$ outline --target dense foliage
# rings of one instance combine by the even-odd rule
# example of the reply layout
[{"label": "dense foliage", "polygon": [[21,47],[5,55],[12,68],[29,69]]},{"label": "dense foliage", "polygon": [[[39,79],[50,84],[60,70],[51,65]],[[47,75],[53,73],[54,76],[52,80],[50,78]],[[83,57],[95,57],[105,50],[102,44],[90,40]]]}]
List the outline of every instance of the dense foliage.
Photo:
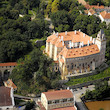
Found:
[{"label": "dense foliage", "polygon": [[86,101],[87,100],[102,100],[103,98],[110,97],[110,87],[108,85],[108,81],[103,81],[105,82],[97,82],[95,85],[95,90],[91,91],[87,90],[84,97]]},{"label": "dense foliage", "polygon": [[[55,31],[61,32],[62,31],[63,31],[79,30],[79,29],[83,32],[89,35],[93,35],[93,34],[98,32],[103,25],[98,17],[94,16],[88,16],[83,14],[84,12],[84,7],[76,1],[70,0],[60,0],[62,1],[56,0],[49,0],[48,4],[45,10],[45,14],[47,14],[51,19],[54,26]],[[57,5],[52,5],[55,3],[57,3]],[[52,10],[54,7],[54,11]]]},{"label": "dense foliage", "polygon": [[[38,6],[37,3],[33,3],[36,1],[32,0],[30,4],[30,0],[29,1],[27,0],[18,0],[12,1],[14,0],[5,1],[5,2],[2,0],[0,2],[1,6],[0,13],[0,62],[10,62],[15,61],[20,58],[24,56],[26,54],[32,50],[32,46],[30,42],[30,39],[37,38],[41,38],[45,36],[46,34],[48,24],[44,21],[44,16],[39,12],[37,12],[36,18],[33,20],[31,20],[31,16],[29,14],[23,13],[24,14],[23,17],[20,17],[19,14],[23,14],[21,12],[26,6],[30,9],[32,7]],[[24,6],[21,6],[22,4]],[[20,6],[18,6],[19,4]]]},{"label": "dense foliage", "polygon": [[52,63],[53,61],[44,55],[42,53],[39,49],[37,49],[33,50],[28,56],[26,56],[24,60],[19,60],[19,64],[18,65],[13,71],[13,72],[10,77],[14,81],[17,86],[18,87],[17,92],[23,94],[23,95],[27,95],[29,93],[39,93],[43,91],[47,91],[48,89],[57,88],[58,84],[59,76],[59,74],[54,72],[53,69],[53,63]]}]

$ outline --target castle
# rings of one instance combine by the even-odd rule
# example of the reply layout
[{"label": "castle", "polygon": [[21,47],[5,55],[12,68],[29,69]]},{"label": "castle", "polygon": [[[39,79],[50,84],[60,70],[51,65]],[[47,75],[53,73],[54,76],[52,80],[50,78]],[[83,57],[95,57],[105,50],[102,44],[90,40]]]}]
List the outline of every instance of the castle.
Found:
[{"label": "castle", "polygon": [[[55,33],[55,32],[47,38],[46,43],[46,52],[50,58],[52,58],[56,63],[57,61],[58,69],[59,69],[61,73],[61,77],[62,79],[66,79],[66,78],[71,76],[75,74],[81,74],[86,72],[87,73],[91,71],[95,70],[95,68],[101,65],[105,60],[106,43],[106,39],[104,33],[105,32],[101,29],[98,34],[97,37],[98,38],[93,38],[80,31],[80,30],[78,31],[74,30],[76,31],[69,32]],[[57,67],[56,68],[57,70]]]}]

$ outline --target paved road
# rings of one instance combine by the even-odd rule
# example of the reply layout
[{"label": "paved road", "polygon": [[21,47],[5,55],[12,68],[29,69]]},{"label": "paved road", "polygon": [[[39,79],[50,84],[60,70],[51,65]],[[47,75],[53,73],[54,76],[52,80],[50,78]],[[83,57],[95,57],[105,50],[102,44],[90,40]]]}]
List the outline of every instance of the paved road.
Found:
[{"label": "paved road", "polygon": [[95,85],[94,87],[94,85],[90,85],[90,86],[87,87],[89,88],[84,87],[81,89],[77,89],[77,91],[74,91],[73,89],[73,95],[75,95],[75,99],[76,103],[77,104],[79,109],[82,110],[87,110],[85,106],[81,100],[81,98],[80,100],[81,95],[86,93],[86,90],[94,90]]}]

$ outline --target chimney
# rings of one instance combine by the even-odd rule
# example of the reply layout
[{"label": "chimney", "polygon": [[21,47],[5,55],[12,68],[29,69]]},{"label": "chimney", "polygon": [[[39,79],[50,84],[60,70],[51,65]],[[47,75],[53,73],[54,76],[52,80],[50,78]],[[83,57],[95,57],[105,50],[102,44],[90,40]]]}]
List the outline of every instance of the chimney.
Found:
[{"label": "chimney", "polygon": [[61,38],[60,41],[61,43]]},{"label": "chimney", "polygon": [[80,32],[81,32],[80,28],[79,31]]},{"label": "chimney", "polygon": [[90,41],[92,41],[92,37],[90,37]]},{"label": "chimney", "polygon": [[64,45],[64,40],[62,43],[63,47]]},{"label": "chimney", "polygon": [[83,37],[85,37],[85,33],[84,32]]},{"label": "chimney", "polygon": [[55,34],[55,31],[53,31],[53,34]]},{"label": "chimney", "polygon": [[79,48],[81,48],[81,43],[79,43]]},{"label": "chimney", "polygon": [[71,45],[73,48],[73,41]]},{"label": "chimney", "polygon": [[63,36],[61,36],[61,40],[63,41]]},{"label": "chimney", "polygon": [[89,39],[88,42],[88,47],[90,43],[89,44]]},{"label": "chimney", "polygon": [[76,34],[76,29],[75,31],[75,36]]},{"label": "chimney", "polygon": [[82,46],[83,48],[84,44],[82,41]]},{"label": "chimney", "polygon": [[67,35],[67,31],[65,31],[65,35]]},{"label": "chimney", "polygon": [[70,40],[69,45],[70,49],[72,47],[71,42]]},{"label": "chimney", "polygon": [[56,34],[57,38],[58,36],[58,31]]},{"label": "chimney", "polygon": [[95,38],[93,38],[93,44],[95,44]]}]

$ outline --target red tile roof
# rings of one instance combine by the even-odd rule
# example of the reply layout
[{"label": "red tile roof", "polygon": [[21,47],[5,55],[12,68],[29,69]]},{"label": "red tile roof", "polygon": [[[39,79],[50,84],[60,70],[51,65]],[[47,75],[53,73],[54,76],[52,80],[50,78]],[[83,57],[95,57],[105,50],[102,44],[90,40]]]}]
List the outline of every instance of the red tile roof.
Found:
[{"label": "red tile roof", "polygon": [[10,62],[6,63],[0,63],[0,66],[17,66],[17,63],[15,62]]},{"label": "red tile roof", "polygon": [[54,110],[76,110],[75,107],[63,107],[65,108],[61,108],[51,109]]},{"label": "red tile roof", "polygon": [[95,5],[87,5],[89,4],[85,5],[85,8],[88,9],[92,8],[99,9],[104,9],[104,6],[102,4],[101,6]]},{"label": "red tile roof", "polygon": [[48,101],[49,100],[54,100],[66,98],[73,98],[73,95],[71,91],[69,90],[57,90],[57,91],[43,92],[43,95],[44,93]]},{"label": "red tile roof", "polygon": [[[76,31],[76,35],[74,31],[70,31],[72,32],[67,32],[67,35],[65,35],[65,32],[59,33],[57,37],[55,34],[53,34],[47,38],[46,42],[49,42],[57,47],[64,47],[63,44],[63,41],[68,41],[72,41],[73,43],[76,42],[82,42],[82,40],[84,44],[87,44],[88,39],[90,42],[91,43],[93,42],[91,41],[90,41],[90,37],[82,32]],[[63,40],[62,42],[61,38],[63,35]]]},{"label": "red tile roof", "polygon": [[87,46],[79,48],[67,49],[65,46],[63,49],[59,54],[60,55],[62,55],[66,58],[70,58],[81,57],[90,55],[99,53],[100,52],[97,45],[94,44],[94,45]]},{"label": "red tile roof", "polygon": [[8,88],[3,86],[1,87],[0,88],[0,106],[11,106],[12,104],[12,100],[10,96],[11,88]]},{"label": "red tile roof", "polygon": [[99,14],[105,19],[110,19],[110,13],[108,13],[105,11],[104,11]]}]

